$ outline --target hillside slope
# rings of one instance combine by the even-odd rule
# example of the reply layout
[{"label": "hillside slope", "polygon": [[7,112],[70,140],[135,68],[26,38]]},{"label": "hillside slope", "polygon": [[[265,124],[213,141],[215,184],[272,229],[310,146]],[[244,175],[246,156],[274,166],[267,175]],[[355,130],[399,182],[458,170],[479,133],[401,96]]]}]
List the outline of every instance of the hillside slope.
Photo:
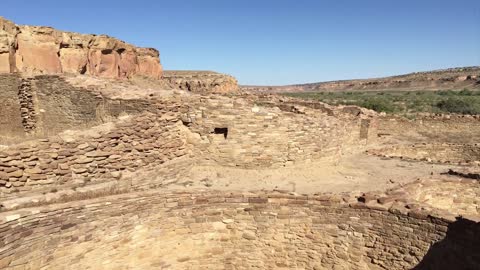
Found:
[{"label": "hillside slope", "polygon": [[242,89],[257,92],[297,92],[320,91],[384,91],[391,90],[402,91],[437,90],[462,89],[466,88],[473,89],[480,89],[480,66],[470,67],[455,68],[423,72],[417,72],[403,75],[379,78],[350,80],[334,81],[294,85],[280,86],[242,86]]}]

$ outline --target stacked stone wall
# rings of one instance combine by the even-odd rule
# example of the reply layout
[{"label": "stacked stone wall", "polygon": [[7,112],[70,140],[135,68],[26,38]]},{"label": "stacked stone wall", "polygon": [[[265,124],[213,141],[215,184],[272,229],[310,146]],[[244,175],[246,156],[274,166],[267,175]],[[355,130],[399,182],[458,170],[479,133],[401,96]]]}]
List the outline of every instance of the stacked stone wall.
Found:
[{"label": "stacked stone wall", "polygon": [[[69,141],[54,137],[47,139],[35,140],[0,151],[0,195],[5,196],[17,192],[57,188],[64,186],[82,186],[93,183],[98,183],[120,178],[123,171],[136,171],[141,168],[153,167],[183,156],[187,154],[186,147],[182,133],[177,123],[181,108],[176,105],[163,104],[158,106],[156,114],[147,112],[126,121],[119,122],[111,130],[90,136],[82,137]],[[148,183],[137,183],[138,187]]]},{"label": "stacked stone wall", "polygon": [[12,137],[18,134],[24,133],[24,128],[22,124],[22,120],[20,114],[20,104],[18,94],[19,89],[21,85],[21,77],[16,74],[0,74],[0,145],[5,137]]},{"label": "stacked stone wall", "polygon": [[[284,111],[277,107],[256,105],[255,100],[248,97],[229,98],[224,96],[199,97],[194,95],[176,99],[153,102],[114,100],[105,99],[84,89],[65,89],[71,86],[55,76],[37,76],[32,83],[40,113],[37,118],[37,135],[51,135],[47,138],[33,140],[27,143],[10,147],[0,153],[0,192],[5,196],[11,196],[16,192],[25,192],[87,185],[119,179],[122,171],[137,171],[148,166],[157,166],[174,159],[185,157],[192,164],[208,164],[257,168],[286,165],[296,162],[305,162],[322,157],[338,157],[346,152],[361,149],[366,145],[366,137],[360,135],[363,121],[371,121],[362,116],[347,114],[342,112],[324,111],[305,107],[301,113]],[[52,136],[67,128],[76,129],[108,120],[118,121],[111,130],[95,135],[58,137]],[[138,114],[141,110],[145,112],[122,121],[114,120],[122,114]],[[130,184],[135,187],[152,185],[151,181],[145,181],[149,184],[137,182]]]},{"label": "stacked stone wall", "polygon": [[192,131],[200,135],[198,140],[195,144],[195,149],[205,158],[204,163],[214,163],[228,166],[247,167],[260,167],[283,166],[296,162],[303,162],[325,157],[339,157],[346,153],[364,148],[368,141],[368,124],[373,118],[359,113],[354,115],[338,110],[323,109],[300,106],[288,111],[279,103],[265,105],[255,98],[242,97],[234,98],[217,96],[215,97],[203,97],[199,100],[194,100],[184,120]]},{"label": "stacked stone wall", "polygon": [[126,115],[137,114],[148,110],[151,105],[148,101],[140,100],[115,100],[107,98],[96,92],[73,86],[67,82],[62,77],[45,75],[35,77],[35,88],[38,97],[39,119],[41,131],[37,135],[48,136],[54,135],[66,129],[85,129],[103,123],[115,120],[121,115]]},{"label": "stacked stone wall", "polygon": [[22,79],[18,92],[20,107],[20,112],[25,133],[29,134],[33,132],[36,128],[36,122],[37,118],[35,110],[34,93],[32,89],[32,84],[31,79],[27,78],[28,79]]},{"label": "stacked stone wall", "polygon": [[480,242],[480,224],[471,221],[436,218],[424,213],[403,208],[371,206],[360,203],[346,203],[339,196],[295,196],[280,194],[264,194],[256,195],[211,193],[197,194],[178,193],[170,194],[152,193],[137,193],[0,213],[0,268],[5,269],[132,269],[157,269],[161,268],[184,269],[420,269],[474,269],[480,262],[480,257],[476,250]]},{"label": "stacked stone wall", "polygon": [[129,100],[111,99],[103,96],[92,89],[87,89],[73,86],[60,76],[46,75],[24,78],[15,74],[0,75],[0,102],[2,102],[0,125],[0,144],[10,144],[23,141],[27,138],[43,138],[55,135],[65,130],[75,130],[88,128],[117,119],[119,116],[137,114],[150,110],[155,111],[151,103],[145,100],[139,100],[133,99]]}]

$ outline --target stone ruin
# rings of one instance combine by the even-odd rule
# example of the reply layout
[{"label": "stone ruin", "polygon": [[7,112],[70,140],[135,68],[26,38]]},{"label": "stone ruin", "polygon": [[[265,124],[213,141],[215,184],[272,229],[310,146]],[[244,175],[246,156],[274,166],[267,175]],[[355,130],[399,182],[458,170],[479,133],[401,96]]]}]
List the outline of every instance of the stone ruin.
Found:
[{"label": "stone ruin", "polygon": [[[352,269],[478,269],[480,265],[479,182],[471,177],[440,182],[419,180],[384,191],[298,194],[287,190],[234,190],[196,189],[170,190],[171,186],[182,181],[193,166],[214,166],[255,170],[282,168],[323,159],[336,160],[346,156],[364,152],[384,158],[436,163],[459,163],[477,171],[480,156],[477,144],[471,143],[480,132],[479,118],[448,119],[437,117],[414,121],[380,116],[369,110],[352,106],[331,106],[318,102],[309,102],[273,95],[254,95],[237,91],[236,81],[230,77],[208,72],[165,72],[165,78],[147,83],[165,85],[174,89],[148,91],[131,82],[106,80],[104,85],[79,83],[77,75],[133,79],[132,75],[142,75],[157,79],[162,75],[156,51],[144,62],[141,50],[104,36],[73,36],[50,28],[24,27],[2,22],[0,28],[7,42],[0,54],[0,116],[0,269]],[[440,132],[456,139],[454,143],[436,135]],[[28,43],[24,35],[41,39]],[[65,55],[82,55],[88,58],[73,57],[66,61]],[[48,60],[36,59],[40,51]],[[127,93],[121,97],[115,95],[123,89]],[[100,66],[92,65],[98,59]]]}]

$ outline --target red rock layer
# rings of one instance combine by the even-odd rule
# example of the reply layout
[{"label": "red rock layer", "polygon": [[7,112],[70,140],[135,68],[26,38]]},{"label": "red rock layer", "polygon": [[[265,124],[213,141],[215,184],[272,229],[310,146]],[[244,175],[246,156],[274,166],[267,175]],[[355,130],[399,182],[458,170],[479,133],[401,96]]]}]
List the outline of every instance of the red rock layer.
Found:
[{"label": "red rock layer", "polygon": [[105,35],[93,35],[64,32],[49,27],[29,26],[19,26],[0,17],[0,73],[20,72],[30,74],[52,74],[63,73],[84,74],[109,78],[128,78],[136,75],[159,79],[162,75],[162,68],[159,58],[159,53],[156,49],[148,48],[138,48],[122,41]]}]

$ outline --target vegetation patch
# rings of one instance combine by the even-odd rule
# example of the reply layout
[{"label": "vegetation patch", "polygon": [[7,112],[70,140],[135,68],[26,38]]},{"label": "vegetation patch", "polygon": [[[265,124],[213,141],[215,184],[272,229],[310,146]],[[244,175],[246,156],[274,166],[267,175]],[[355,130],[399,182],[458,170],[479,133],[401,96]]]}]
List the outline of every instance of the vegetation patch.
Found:
[{"label": "vegetation patch", "polygon": [[396,114],[409,115],[417,113],[447,113],[468,114],[473,115],[480,114],[480,91],[475,91],[464,89],[460,91],[449,90],[435,91],[381,91],[351,92],[312,92],[290,93],[284,93],[284,95],[298,98],[318,100],[333,105],[355,105],[381,112]]}]

